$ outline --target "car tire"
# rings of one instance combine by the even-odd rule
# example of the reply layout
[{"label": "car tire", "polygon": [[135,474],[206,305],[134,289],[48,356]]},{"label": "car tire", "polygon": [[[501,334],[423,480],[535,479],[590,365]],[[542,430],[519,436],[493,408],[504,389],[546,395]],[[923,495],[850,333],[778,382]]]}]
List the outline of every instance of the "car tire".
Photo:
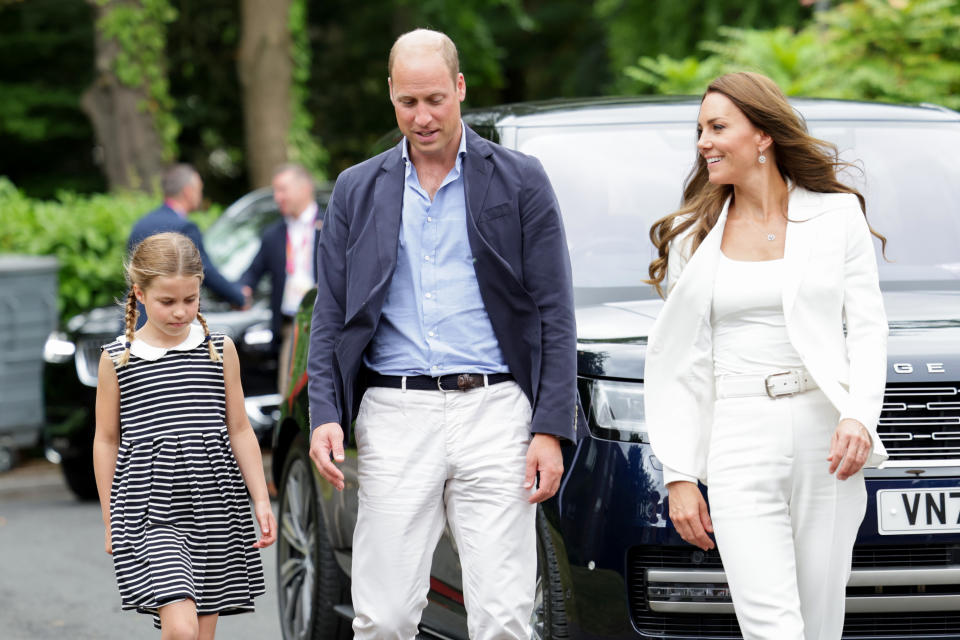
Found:
[{"label": "car tire", "polygon": [[346,640],[352,637],[351,621],[341,615],[335,610],[335,606],[349,604],[349,580],[337,564],[318,503],[318,490],[304,436],[300,434],[292,442],[283,468],[279,498],[279,508],[277,554],[277,577],[279,608],[282,637],[286,640],[302,639],[315,640]]},{"label": "car tire", "polygon": [[77,499],[81,501],[91,501],[98,500],[98,492],[92,459],[92,455],[63,458],[60,464],[67,486]]},{"label": "car tire", "polygon": [[535,606],[532,623],[534,639],[541,638],[545,640],[560,640],[568,638],[566,609],[563,584],[560,576],[559,563],[548,524],[542,509],[537,510],[537,533],[538,569]]}]

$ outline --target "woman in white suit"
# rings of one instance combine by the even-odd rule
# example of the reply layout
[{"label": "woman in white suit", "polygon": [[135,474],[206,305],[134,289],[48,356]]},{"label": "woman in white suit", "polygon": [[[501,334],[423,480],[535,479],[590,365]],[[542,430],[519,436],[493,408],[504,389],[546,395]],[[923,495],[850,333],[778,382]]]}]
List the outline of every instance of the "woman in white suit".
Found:
[{"label": "woman in white suit", "polygon": [[[714,546],[708,533],[715,533],[743,637],[760,640],[839,640],[843,628],[845,592],[856,534],[867,505],[862,466],[880,464],[887,456],[876,431],[885,386],[887,330],[873,245],[861,194],[838,181],[836,147],[813,138],[777,86],[763,75],[736,72],[716,79],[704,94],[698,120],[698,159],[685,187],[682,209],[656,222],[650,234],[660,256],[650,264],[651,282],[667,299],[649,339],[645,373],[647,422],[653,448],[663,465],[671,519],[683,539],[706,550]],[[696,481],[708,484],[709,512]]]}]

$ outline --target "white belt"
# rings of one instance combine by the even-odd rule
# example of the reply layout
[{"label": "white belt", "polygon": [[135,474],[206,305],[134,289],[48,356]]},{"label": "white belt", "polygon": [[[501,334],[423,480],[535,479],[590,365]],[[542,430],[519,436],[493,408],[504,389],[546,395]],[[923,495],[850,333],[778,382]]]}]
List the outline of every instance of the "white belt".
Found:
[{"label": "white belt", "polygon": [[741,375],[722,375],[716,377],[716,398],[729,398],[759,396],[768,396],[775,399],[779,397],[790,396],[818,388],[815,381],[805,368],[781,371],[765,375],[761,374]]}]

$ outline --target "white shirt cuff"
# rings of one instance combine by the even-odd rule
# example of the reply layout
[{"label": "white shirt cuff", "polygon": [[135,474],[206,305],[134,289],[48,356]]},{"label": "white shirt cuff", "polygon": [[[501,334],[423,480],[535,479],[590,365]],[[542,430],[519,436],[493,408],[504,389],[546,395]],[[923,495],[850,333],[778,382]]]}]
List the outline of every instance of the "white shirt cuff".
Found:
[{"label": "white shirt cuff", "polygon": [[675,470],[663,464],[663,474],[664,484],[667,485],[672,482],[679,481],[686,481],[691,482],[696,485],[699,479],[695,476],[683,473]]}]

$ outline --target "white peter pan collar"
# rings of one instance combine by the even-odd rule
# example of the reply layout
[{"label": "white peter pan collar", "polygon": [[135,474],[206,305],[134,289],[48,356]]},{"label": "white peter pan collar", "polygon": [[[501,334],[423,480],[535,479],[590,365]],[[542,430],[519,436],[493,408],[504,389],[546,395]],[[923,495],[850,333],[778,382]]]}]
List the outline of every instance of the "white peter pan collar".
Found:
[{"label": "white peter pan collar", "polygon": [[[192,324],[189,329],[189,333],[185,340],[176,346],[166,348],[154,346],[147,343],[141,339],[135,338],[130,345],[130,351],[131,355],[136,356],[142,359],[152,361],[158,360],[162,357],[169,351],[188,351],[195,348],[204,342],[205,334],[202,328],[199,324]],[[126,345],[126,337],[122,335],[116,338],[122,345]]]}]

